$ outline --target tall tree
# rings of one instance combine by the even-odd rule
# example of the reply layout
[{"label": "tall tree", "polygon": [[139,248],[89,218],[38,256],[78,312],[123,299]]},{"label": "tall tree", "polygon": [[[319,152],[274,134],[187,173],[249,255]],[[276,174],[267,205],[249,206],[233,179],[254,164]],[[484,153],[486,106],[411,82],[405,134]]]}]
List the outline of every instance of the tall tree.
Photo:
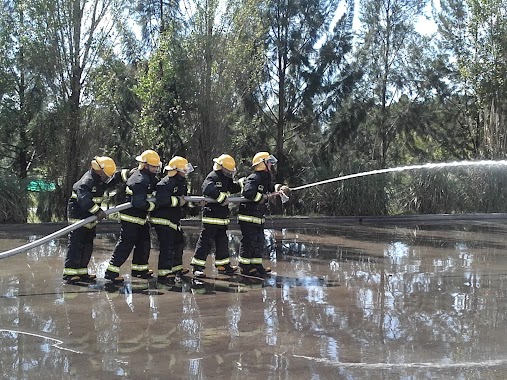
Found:
[{"label": "tall tree", "polygon": [[452,108],[456,111],[455,123],[451,129],[462,131],[463,141],[468,145],[467,154],[472,157],[480,157],[495,158],[504,157],[507,146],[507,133],[505,125],[507,120],[507,85],[505,80],[507,73],[507,2],[500,0],[487,0],[483,1],[467,0],[440,0],[440,8],[437,12],[439,30],[441,37],[441,46],[455,59],[448,61],[451,72],[449,78],[454,87]]},{"label": "tall tree", "polygon": [[[257,93],[259,107],[262,111],[262,123],[259,127],[265,129],[265,133],[270,137],[267,143],[280,160],[279,173],[280,178],[287,178],[291,172],[286,152],[294,148],[299,149],[305,138],[314,133],[318,135],[330,114],[337,108],[344,97],[344,90],[351,87],[345,84],[351,74],[346,55],[351,51],[352,25],[354,14],[354,1],[329,1],[267,0],[265,9],[268,31],[265,41],[267,50],[264,71],[264,80]],[[340,12],[344,13],[339,17]]]},{"label": "tall tree", "polygon": [[[176,92],[166,93],[169,98],[176,94],[177,105],[170,110],[178,112],[172,116],[176,125],[166,129],[178,134],[190,154],[189,158],[201,168],[200,174],[205,175],[212,162],[212,158],[224,153],[232,153],[232,128],[237,125],[242,104],[241,99],[246,94],[251,93],[262,57],[260,18],[258,11],[259,4],[258,0],[224,3],[214,0],[198,0],[188,5],[189,12],[183,17],[177,28],[164,34],[163,38],[169,40],[160,46],[167,46],[163,58],[171,62],[170,66],[174,73],[172,85]],[[161,112],[167,112],[168,108],[160,107]],[[161,98],[160,106],[164,104]]]},{"label": "tall tree", "polygon": [[42,44],[34,38],[34,29],[33,20],[30,10],[31,1],[5,1],[0,4],[0,97],[2,101],[0,105],[0,133],[2,137],[1,148],[4,167],[20,178],[26,178],[34,157],[37,152],[32,143],[32,131],[43,108],[45,89],[42,82],[42,77],[39,62],[39,56],[43,53]]},{"label": "tall tree", "polygon": [[138,0],[133,7],[132,12],[134,15],[137,23],[141,28],[141,38],[147,52],[151,52],[155,50],[159,44],[160,37],[173,26],[176,20],[181,20],[181,14],[178,2],[165,0]]},{"label": "tall tree", "polygon": [[402,116],[409,111],[409,107],[398,107],[395,113],[390,106],[404,94],[408,96],[410,101],[404,103],[408,106],[413,102],[417,101],[417,84],[420,78],[421,70],[414,70],[415,57],[421,57],[420,53],[414,56],[414,52],[420,51],[419,47],[427,44],[415,30],[416,20],[421,16],[428,0],[361,0],[361,6],[360,19],[362,27],[360,34],[362,46],[358,52],[359,64],[364,69],[364,99],[372,99],[374,107],[370,111],[365,127],[369,129],[374,129],[375,139],[370,150],[372,159],[376,160],[380,167],[384,166],[388,158],[389,149],[402,129],[406,126]]},{"label": "tall tree", "polygon": [[138,144],[146,147],[150,146],[167,160],[175,154],[186,156],[186,143],[188,135],[181,127],[182,108],[180,102],[179,87],[173,66],[169,47],[170,39],[163,38],[158,47],[148,62],[148,68],[145,74],[140,78],[136,88],[136,92],[142,104],[141,118],[138,124],[133,130]]},{"label": "tall tree", "polygon": [[[40,39],[46,42],[47,53],[44,57],[47,61],[47,81],[51,84],[53,107],[57,110],[61,123],[62,143],[63,147],[58,156],[54,158],[55,162],[65,163],[64,167],[60,166],[52,168],[55,172],[63,170],[61,191],[59,192],[62,206],[70,194],[72,184],[78,177],[81,166],[83,149],[87,140],[83,134],[82,107],[93,99],[84,99],[83,95],[89,84],[89,72],[101,61],[101,53],[109,47],[108,43],[113,36],[117,11],[122,9],[124,0],[54,0],[37,2],[37,20]],[[63,206],[59,214],[63,216],[64,211]]]}]

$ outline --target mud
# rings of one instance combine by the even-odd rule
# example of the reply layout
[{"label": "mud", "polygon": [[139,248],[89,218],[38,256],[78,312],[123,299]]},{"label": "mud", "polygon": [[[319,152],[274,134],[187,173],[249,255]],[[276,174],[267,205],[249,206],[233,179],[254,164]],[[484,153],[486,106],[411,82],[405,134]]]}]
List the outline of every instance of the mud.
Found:
[{"label": "mud", "polygon": [[[122,286],[108,286],[99,280],[97,284],[64,285],[61,280],[66,247],[66,237],[0,261],[0,379],[408,379],[505,379],[507,375],[507,297],[506,217],[502,214],[485,215],[384,218],[327,218],[271,219],[267,224],[265,265],[271,267],[275,275],[260,282],[252,279],[185,281],[173,284],[129,280]],[[0,226],[0,251],[16,247],[63,227],[59,224]],[[117,238],[118,224],[101,223],[90,268],[101,278]],[[199,230],[198,221],[185,221],[187,243],[184,258],[186,267],[191,258]],[[229,232],[232,261],[237,260],[240,232],[233,225]],[[155,239],[149,266],[154,270],[157,265],[157,247]],[[207,273],[211,277],[217,275],[209,256]],[[127,277],[130,269],[128,260],[121,270]]]}]

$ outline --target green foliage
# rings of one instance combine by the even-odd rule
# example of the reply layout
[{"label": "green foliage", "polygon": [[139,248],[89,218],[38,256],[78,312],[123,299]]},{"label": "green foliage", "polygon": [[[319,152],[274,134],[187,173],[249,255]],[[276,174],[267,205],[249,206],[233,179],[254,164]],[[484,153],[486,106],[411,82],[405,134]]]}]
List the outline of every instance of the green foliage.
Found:
[{"label": "green foliage", "polygon": [[66,219],[65,215],[59,214],[55,212],[55,205],[58,204],[63,205],[65,209],[67,203],[64,197],[61,189],[57,189],[57,191],[47,192],[38,193],[35,199],[36,206],[35,217],[38,220],[42,222],[50,222],[61,221]]},{"label": "green foliage", "polygon": [[455,88],[454,94],[460,97],[453,102],[454,109],[458,114],[454,128],[461,129],[467,128],[468,132],[462,145],[467,144],[469,153],[473,157],[499,158],[505,155],[507,144],[505,137],[505,119],[507,112],[507,88],[505,80],[507,73],[507,18],[507,5],[505,1],[498,0],[472,1],[473,0],[457,1],[442,0],[438,19],[439,30],[442,36],[440,48],[452,55],[454,59],[448,61],[449,77]]},{"label": "green foliage", "polygon": [[[92,71],[90,80],[92,84],[89,88],[89,94],[95,101],[93,105],[84,109],[86,121],[85,125],[87,132],[86,138],[90,143],[88,150],[83,156],[87,160],[95,155],[100,154],[108,155],[114,158],[118,166],[130,166],[135,155],[139,154],[139,149],[136,143],[134,132],[138,123],[141,106],[139,98],[135,94],[134,89],[138,81],[136,68],[115,57],[113,51],[109,51],[103,58],[103,63]],[[104,133],[95,133],[102,130]]]},{"label": "green foliage", "polygon": [[28,195],[26,189],[27,181],[20,179],[13,175],[0,175],[0,223],[23,223],[27,221],[28,211]]},{"label": "green foliage", "polygon": [[183,112],[180,104],[178,79],[175,75],[171,58],[170,39],[162,38],[160,46],[149,61],[146,74],[142,76],[134,89],[142,104],[142,111],[138,126],[134,130],[134,140],[139,150],[145,147],[150,147],[169,159],[174,152],[184,153],[184,145],[186,137],[180,126],[180,119]]},{"label": "green foliage", "polygon": [[[113,156],[120,167],[132,166],[134,157],[146,148],[154,148],[166,162],[172,155],[182,154],[199,168],[190,178],[194,194],[199,194],[202,179],[212,167],[211,159],[224,152],[235,156],[240,176],[250,174],[251,157],[260,150],[271,151],[280,160],[276,179],[293,187],[342,175],[404,165],[480,158],[505,158],[507,107],[507,6],[504,0],[440,0],[440,8],[433,11],[440,31],[434,36],[422,36],[414,28],[428,0],[361,0],[334,1],[300,1],[250,0],[224,3],[214,0],[194,0],[183,14],[177,3],[160,1],[88,0],[3,1],[0,11],[0,165],[5,173],[4,220],[26,220],[26,212],[18,211],[29,206],[21,190],[22,178],[42,177],[57,184],[55,191],[38,193],[36,218],[43,221],[63,220],[70,187],[97,153]],[[502,167],[394,173],[353,179],[294,192],[282,211],[287,214],[376,215],[407,213],[504,212],[506,178]],[[363,25],[355,37],[352,24],[358,12]],[[142,37],[138,41],[133,22],[140,24]],[[346,11],[337,18],[337,8]]]}]

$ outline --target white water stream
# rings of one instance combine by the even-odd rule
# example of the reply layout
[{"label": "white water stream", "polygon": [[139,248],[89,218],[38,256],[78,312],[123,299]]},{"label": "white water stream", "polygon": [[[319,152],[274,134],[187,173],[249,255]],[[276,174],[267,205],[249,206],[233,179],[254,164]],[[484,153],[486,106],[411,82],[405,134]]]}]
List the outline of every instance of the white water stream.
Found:
[{"label": "white water stream", "polygon": [[374,170],[366,172],[357,173],[329,179],[291,188],[291,191],[295,191],[320,185],[349,179],[371,175],[393,172],[398,172],[411,170],[428,169],[448,168],[453,167],[468,167],[491,166],[503,166],[507,165],[507,160],[482,160],[478,161],[464,161],[444,163],[431,163],[415,165],[403,166],[392,168]]}]

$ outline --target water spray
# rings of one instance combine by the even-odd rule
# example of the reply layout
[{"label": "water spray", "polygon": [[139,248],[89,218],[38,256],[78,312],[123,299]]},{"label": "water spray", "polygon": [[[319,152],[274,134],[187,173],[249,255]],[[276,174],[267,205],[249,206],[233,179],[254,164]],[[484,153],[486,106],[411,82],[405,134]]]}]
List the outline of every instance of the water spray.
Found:
[{"label": "water spray", "polygon": [[483,160],[481,161],[464,161],[445,163],[431,163],[425,164],[404,166],[392,168],[375,170],[347,175],[316,182],[291,188],[290,189],[291,191],[295,191],[316,186],[339,181],[371,175],[393,172],[397,172],[420,169],[427,169],[470,166],[474,167],[481,166],[507,165],[507,160],[501,160],[497,161],[491,160]]}]

